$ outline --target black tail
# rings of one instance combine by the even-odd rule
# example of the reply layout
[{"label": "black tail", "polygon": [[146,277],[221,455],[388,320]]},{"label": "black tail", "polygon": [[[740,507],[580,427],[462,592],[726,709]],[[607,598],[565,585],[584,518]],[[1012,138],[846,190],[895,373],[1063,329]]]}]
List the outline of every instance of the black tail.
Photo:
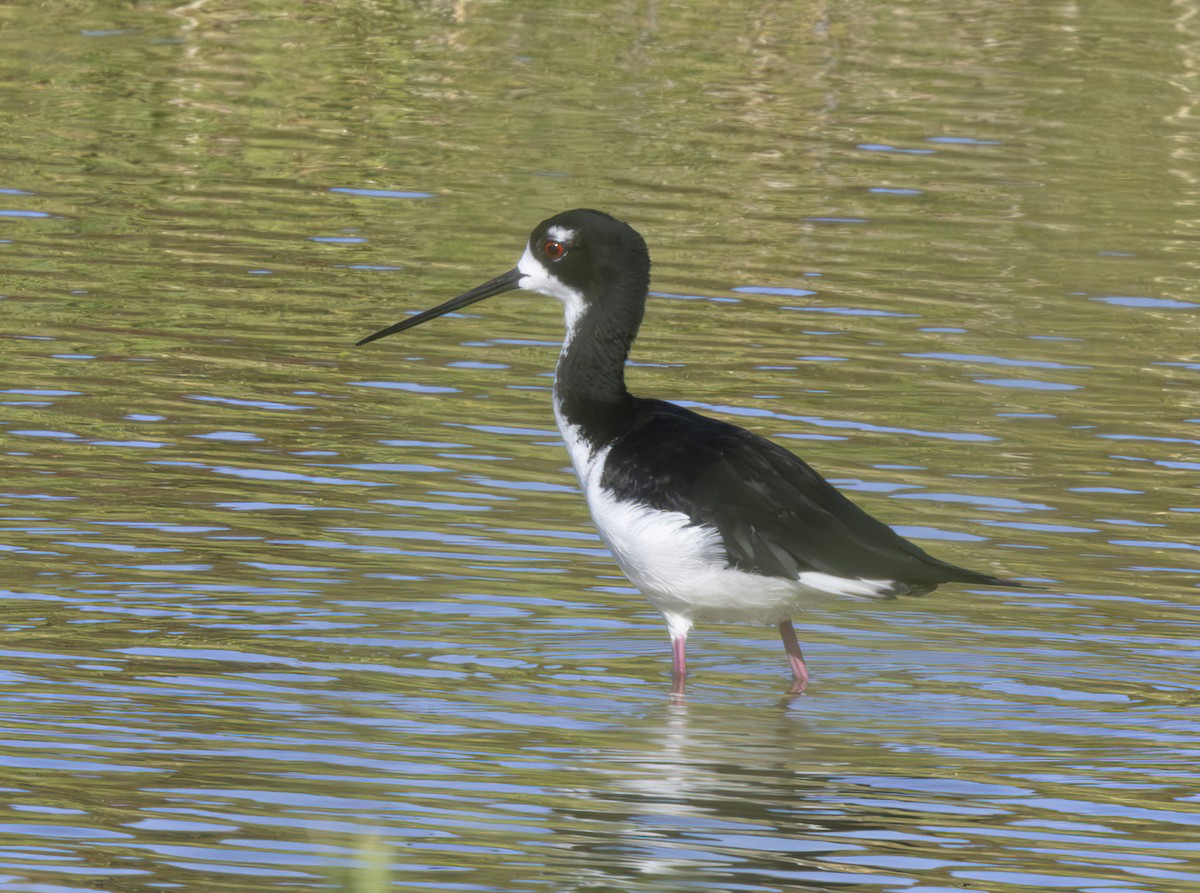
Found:
[{"label": "black tail", "polygon": [[1040,587],[1026,583],[999,577],[971,570],[943,562],[938,562],[941,567],[947,574],[944,582],[954,582],[1013,588],[1038,590]]}]

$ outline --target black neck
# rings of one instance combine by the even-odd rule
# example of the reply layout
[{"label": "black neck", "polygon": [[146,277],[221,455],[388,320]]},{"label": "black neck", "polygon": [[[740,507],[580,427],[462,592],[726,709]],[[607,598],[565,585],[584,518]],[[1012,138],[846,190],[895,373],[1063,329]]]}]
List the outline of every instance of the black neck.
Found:
[{"label": "black neck", "polygon": [[624,366],[642,321],[649,284],[649,258],[640,236],[629,229],[631,235],[622,251],[598,259],[591,283],[603,283],[603,293],[584,290],[576,318],[571,319],[573,307],[568,307],[567,332],[556,370],[555,401],[562,421],[577,427],[594,446],[608,442],[631,424],[634,413],[634,402],[625,385]]},{"label": "black neck", "polygon": [[568,321],[568,333],[556,368],[555,399],[562,421],[577,427],[592,444],[599,445],[618,435],[629,423],[634,410],[634,401],[626,387],[624,375],[625,364],[640,323],[644,306],[644,289],[635,300],[609,300],[589,301],[578,319]]},{"label": "black neck", "polygon": [[592,307],[577,321],[573,331],[569,331],[557,364],[555,383],[555,398],[564,420],[583,429],[593,443],[608,425],[608,417],[627,412],[632,399],[625,385],[624,367],[635,333],[611,325],[613,321],[602,319],[602,308]]}]

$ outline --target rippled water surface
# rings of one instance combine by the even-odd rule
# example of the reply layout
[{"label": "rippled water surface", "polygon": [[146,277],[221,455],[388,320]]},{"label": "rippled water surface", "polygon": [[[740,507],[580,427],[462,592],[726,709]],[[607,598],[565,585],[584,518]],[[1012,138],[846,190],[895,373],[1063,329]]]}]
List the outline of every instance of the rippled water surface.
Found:
[{"label": "rippled water surface", "polygon": [[[1042,891],[1185,893],[1200,888],[1200,227],[1200,5],[1168,3],[628,3],[166,4],[16,4],[0,12],[0,551],[0,889],[16,891],[262,890],[567,891]],[[363,349],[354,340],[511,267],[536,221],[570,206],[599,206],[633,222],[652,245],[655,289],[629,375],[632,387],[740,423],[797,451],[869,509],[942,558],[1040,585],[1023,591],[947,587],[921,600],[838,606],[796,619],[815,678],[808,694],[787,700],[787,661],[771,629],[707,626],[692,635],[687,696],[668,696],[669,649],[662,621],[624,580],[591,527],[551,416],[548,393],[562,325],[556,303],[518,292]]]}]

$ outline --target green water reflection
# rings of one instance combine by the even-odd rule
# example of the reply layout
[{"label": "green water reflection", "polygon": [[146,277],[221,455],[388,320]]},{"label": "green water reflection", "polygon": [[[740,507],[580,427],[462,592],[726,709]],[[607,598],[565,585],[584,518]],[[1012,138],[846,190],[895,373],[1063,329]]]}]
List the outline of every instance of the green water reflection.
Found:
[{"label": "green water reflection", "polygon": [[[9,5],[0,11],[0,496],[3,607],[0,886],[7,890],[371,889],[518,891],[1069,890],[1192,891],[1200,879],[1196,805],[1200,406],[1197,396],[1197,4],[895,3],[85,3]],[[734,420],[795,449],[869,508],[951,561],[1046,582],[1038,592],[956,592],[882,606],[835,606],[797,622],[815,673],[812,694],[784,703],[785,663],[770,632],[731,626],[698,631],[688,700],[668,701],[666,633],[595,539],[551,419],[548,390],[562,322],[556,305],[519,293],[363,351],[355,339],[511,266],[534,222],[568,206],[598,206],[632,221],[651,242],[655,292],[629,377],[635,389]]]}]

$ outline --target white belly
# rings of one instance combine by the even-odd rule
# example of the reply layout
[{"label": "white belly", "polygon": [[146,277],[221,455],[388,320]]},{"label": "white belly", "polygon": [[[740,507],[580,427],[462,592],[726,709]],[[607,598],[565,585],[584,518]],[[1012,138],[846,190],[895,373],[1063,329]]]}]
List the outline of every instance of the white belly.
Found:
[{"label": "white belly", "polygon": [[600,483],[608,449],[592,452],[575,427],[559,418],[559,424],[597,529],[625,575],[671,623],[689,626],[696,621],[737,622],[777,624],[799,612],[805,605],[817,600],[818,590],[793,580],[759,575],[729,567],[721,538],[716,528],[693,525],[687,515],[616,500]]},{"label": "white belly", "polygon": [[801,572],[796,579],[760,575],[731,567],[719,532],[714,527],[694,525],[684,513],[658,510],[641,504],[619,501],[600,484],[608,449],[593,451],[576,427],[563,420],[556,402],[555,414],[597,529],[624,573],[666,618],[673,631],[684,632],[698,621],[777,624],[833,596],[856,599],[877,599],[898,593],[895,581],[840,577],[815,571]]},{"label": "white belly", "polygon": [[661,511],[630,503],[618,503],[596,483],[588,488],[588,500],[594,522],[621,569],[659,611],[694,621],[738,622],[777,624],[799,612],[816,592],[796,581],[746,572],[728,566],[726,552],[716,529],[693,525],[683,513]]}]

